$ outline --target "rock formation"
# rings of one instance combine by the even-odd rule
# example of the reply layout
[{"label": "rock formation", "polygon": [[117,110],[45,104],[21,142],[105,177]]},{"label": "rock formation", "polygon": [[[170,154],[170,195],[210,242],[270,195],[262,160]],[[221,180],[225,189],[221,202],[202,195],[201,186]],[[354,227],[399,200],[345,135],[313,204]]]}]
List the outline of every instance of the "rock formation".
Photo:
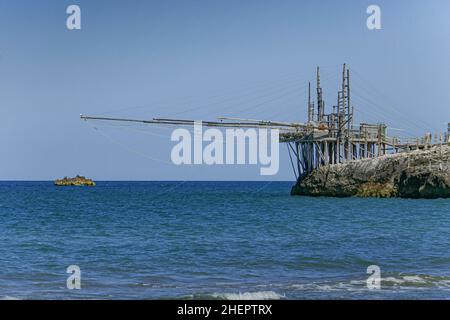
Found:
[{"label": "rock formation", "polygon": [[353,161],[342,164],[324,166],[300,178],[290,192],[294,195],[346,197],[352,196],[369,197],[433,198],[450,198],[450,146],[444,145],[442,146],[435,146],[429,149],[394,154],[376,158]]},{"label": "rock formation", "polygon": [[57,186],[95,186],[95,182],[93,180],[85,178],[86,177],[82,176],[77,175],[77,176],[73,178],[69,178],[65,177],[63,179],[59,179],[55,180],[54,184]]}]

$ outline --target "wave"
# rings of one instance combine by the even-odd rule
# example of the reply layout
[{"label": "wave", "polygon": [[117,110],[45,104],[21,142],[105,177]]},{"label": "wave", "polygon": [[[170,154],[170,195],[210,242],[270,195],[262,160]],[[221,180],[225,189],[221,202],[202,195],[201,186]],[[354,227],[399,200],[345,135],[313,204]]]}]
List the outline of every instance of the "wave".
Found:
[{"label": "wave", "polygon": [[227,292],[196,294],[182,297],[181,299],[246,300],[274,300],[290,298],[341,298],[346,297],[350,298],[361,297],[375,298],[384,296],[389,297],[396,297],[389,294],[416,294],[417,290],[421,290],[421,298],[429,289],[430,298],[433,294],[439,296],[450,290],[450,276],[436,276],[419,274],[415,275],[396,273],[391,273],[381,278],[381,290],[372,290],[367,287],[367,283],[365,278],[355,279],[330,279],[322,281],[315,281],[291,283],[272,283],[268,285],[255,285],[261,289],[257,291]]},{"label": "wave", "polygon": [[233,293],[229,293],[213,294],[212,296],[216,298],[228,300],[278,300],[286,297],[273,291],[257,291],[259,292],[255,292]]},{"label": "wave", "polygon": [[2,296],[1,298],[0,296],[0,300],[21,300],[21,299],[16,297],[10,296]]},{"label": "wave", "polygon": [[[450,289],[450,277],[425,275],[404,275],[399,274],[395,275],[391,275],[381,278],[381,289],[390,290],[425,289],[427,288],[442,289]],[[289,289],[309,291],[364,291],[369,290],[367,287],[367,283],[365,279],[360,279],[356,280],[332,282],[314,282],[295,284],[290,284]]]},{"label": "wave", "polygon": [[398,286],[407,288],[408,287],[431,287],[442,288],[442,289],[446,288],[450,289],[450,277],[439,276],[421,275],[400,275],[387,277],[381,279],[381,285],[389,287],[396,287]]},{"label": "wave", "polygon": [[202,299],[209,300],[207,299],[220,300],[277,300],[282,299],[287,297],[277,293],[273,291],[256,291],[254,292],[249,292],[227,293],[222,293],[202,294],[198,294],[187,297],[182,298],[198,299]]}]

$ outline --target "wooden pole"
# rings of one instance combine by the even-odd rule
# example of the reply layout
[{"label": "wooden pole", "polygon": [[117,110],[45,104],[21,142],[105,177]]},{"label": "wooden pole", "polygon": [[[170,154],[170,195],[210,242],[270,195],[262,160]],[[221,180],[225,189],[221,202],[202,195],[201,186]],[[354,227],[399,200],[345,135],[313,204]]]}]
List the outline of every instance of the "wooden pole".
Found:
[{"label": "wooden pole", "polygon": [[312,112],[311,107],[311,84],[312,83],[308,82],[308,122],[309,122],[313,121],[313,117],[311,110]]},{"label": "wooden pole", "polygon": [[348,151],[348,158],[352,159],[351,158],[352,150],[352,146],[350,136],[350,132],[352,125],[352,120],[353,116],[351,113],[350,94],[350,73],[349,69],[346,70],[347,74],[346,82],[347,96],[347,116],[348,114],[347,123],[347,131]]}]

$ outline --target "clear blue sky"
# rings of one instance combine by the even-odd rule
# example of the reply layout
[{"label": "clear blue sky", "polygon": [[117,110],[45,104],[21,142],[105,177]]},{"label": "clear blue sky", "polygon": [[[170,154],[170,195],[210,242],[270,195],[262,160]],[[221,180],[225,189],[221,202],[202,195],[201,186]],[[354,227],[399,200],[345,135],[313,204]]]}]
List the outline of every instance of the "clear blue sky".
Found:
[{"label": "clear blue sky", "polygon": [[[152,118],[166,116],[211,120],[216,116],[249,116],[262,119],[305,120],[305,85],[308,79],[313,80],[316,65],[323,66],[325,95],[328,107],[335,101],[340,65],[345,62],[352,68],[352,84],[355,91],[354,103],[361,121],[386,121],[385,111],[390,112],[390,125],[406,129],[396,134],[421,135],[427,130],[443,131],[450,120],[450,2],[446,0],[424,1],[243,1],[30,1],[0,1],[0,180],[46,180],[79,173],[100,180],[224,180],[293,179],[285,147],[281,146],[281,170],[276,177],[260,177],[258,166],[178,167],[168,163],[171,150],[170,131],[158,129],[140,132],[140,128],[115,128],[100,126],[96,130],[78,118],[80,113]],[[374,2],[382,9],[382,31],[369,31],[366,27],[366,7]],[[66,29],[66,6],[77,3],[82,9],[82,30],[70,31]]]}]

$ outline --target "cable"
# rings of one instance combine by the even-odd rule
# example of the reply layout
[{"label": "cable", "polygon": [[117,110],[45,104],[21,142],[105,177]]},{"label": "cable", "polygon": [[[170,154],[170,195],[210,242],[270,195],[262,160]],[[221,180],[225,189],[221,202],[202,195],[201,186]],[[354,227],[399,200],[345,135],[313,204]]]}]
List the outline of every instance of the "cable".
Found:
[{"label": "cable", "polygon": [[[384,101],[390,102],[387,96],[384,94],[379,90],[369,81],[364,78],[358,71],[353,68],[352,67],[352,71],[362,82],[371,87],[369,91],[370,91],[372,94],[374,90],[376,92],[386,100]],[[419,119],[415,120],[419,122],[427,128],[433,128],[433,126],[426,122],[421,119]],[[397,113],[401,116],[403,116],[403,115],[400,111],[395,108],[392,108],[392,110]],[[392,104],[390,103],[389,103],[390,105]]]}]

